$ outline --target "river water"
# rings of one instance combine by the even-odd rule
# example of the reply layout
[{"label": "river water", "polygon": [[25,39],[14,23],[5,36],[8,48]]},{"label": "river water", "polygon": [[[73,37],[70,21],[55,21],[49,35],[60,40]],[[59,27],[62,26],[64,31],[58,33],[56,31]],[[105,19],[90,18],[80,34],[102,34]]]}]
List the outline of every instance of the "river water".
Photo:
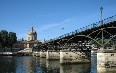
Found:
[{"label": "river water", "polygon": [[97,59],[96,55],[92,56],[91,57],[91,63],[87,64],[69,64],[61,65],[58,60],[47,61],[45,58],[34,57],[30,56],[4,56],[0,57],[0,73],[97,73],[97,65],[96,67],[97,63]]}]

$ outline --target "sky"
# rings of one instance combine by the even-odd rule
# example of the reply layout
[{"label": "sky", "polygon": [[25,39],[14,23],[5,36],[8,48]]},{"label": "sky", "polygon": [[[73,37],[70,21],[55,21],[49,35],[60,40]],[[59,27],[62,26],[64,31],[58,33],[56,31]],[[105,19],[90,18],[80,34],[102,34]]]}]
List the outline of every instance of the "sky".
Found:
[{"label": "sky", "polygon": [[[67,33],[71,32],[82,27],[89,25],[95,22],[100,21],[100,7],[103,7],[103,19],[116,15],[116,0],[0,0],[0,30],[6,30],[10,32],[16,32],[18,40],[19,39],[24,38],[26,41],[27,37],[27,34],[28,32],[31,28],[33,26],[37,33],[37,39],[43,41],[44,39],[47,40],[55,38]],[[64,28],[63,30],[61,29]]]}]

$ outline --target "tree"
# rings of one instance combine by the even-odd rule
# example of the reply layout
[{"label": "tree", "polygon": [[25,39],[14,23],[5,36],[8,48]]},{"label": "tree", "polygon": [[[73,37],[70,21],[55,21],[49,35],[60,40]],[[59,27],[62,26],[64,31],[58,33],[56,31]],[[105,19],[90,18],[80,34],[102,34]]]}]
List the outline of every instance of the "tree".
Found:
[{"label": "tree", "polygon": [[0,31],[1,33],[1,45],[5,52],[5,47],[7,47],[8,41],[8,32],[6,30],[2,30]]},{"label": "tree", "polygon": [[14,43],[18,42],[17,41],[16,33],[12,32],[9,32],[9,37],[8,35],[9,39],[9,43],[8,43],[11,49],[11,51],[13,51],[13,47],[12,49]]}]

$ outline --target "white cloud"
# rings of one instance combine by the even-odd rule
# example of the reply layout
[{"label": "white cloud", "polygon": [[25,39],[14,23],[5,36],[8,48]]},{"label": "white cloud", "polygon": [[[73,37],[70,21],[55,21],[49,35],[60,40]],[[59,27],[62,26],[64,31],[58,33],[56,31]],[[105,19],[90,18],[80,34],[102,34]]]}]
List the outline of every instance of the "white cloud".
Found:
[{"label": "white cloud", "polygon": [[50,24],[46,24],[39,28],[39,31],[43,31],[48,29],[52,29],[51,28],[59,26],[64,25],[71,21],[73,19],[67,19],[63,21],[62,22]]}]

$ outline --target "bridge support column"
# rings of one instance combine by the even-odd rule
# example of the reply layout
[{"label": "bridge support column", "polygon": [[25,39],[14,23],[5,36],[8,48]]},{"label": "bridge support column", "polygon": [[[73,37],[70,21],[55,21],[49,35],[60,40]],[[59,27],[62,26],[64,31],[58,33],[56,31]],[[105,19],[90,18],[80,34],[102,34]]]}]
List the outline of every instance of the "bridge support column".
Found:
[{"label": "bridge support column", "polygon": [[38,51],[36,51],[31,54],[34,56],[40,57],[40,52]]},{"label": "bridge support column", "polygon": [[46,58],[46,51],[40,51],[40,57],[42,58]]},{"label": "bridge support column", "polygon": [[47,50],[46,57],[47,60],[55,60],[53,59],[57,60],[60,59],[60,52],[58,51],[53,51]]},{"label": "bridge support column", "polygon": [[115,72],[116,70],[116,50],[99,50],[97,54],[97,69],[98,73],[107,72],[109,73],[111,70],[111,72]]},{"label": "bridge support column", "polygon": [[[71,51],[67,50],[63,50],[61,51],[60,52],[60,62],[61,64],[68,63],[89,63],[90,61],[85,53],[77,51]],[[90,53],[92,52],[87,52]]]}]

